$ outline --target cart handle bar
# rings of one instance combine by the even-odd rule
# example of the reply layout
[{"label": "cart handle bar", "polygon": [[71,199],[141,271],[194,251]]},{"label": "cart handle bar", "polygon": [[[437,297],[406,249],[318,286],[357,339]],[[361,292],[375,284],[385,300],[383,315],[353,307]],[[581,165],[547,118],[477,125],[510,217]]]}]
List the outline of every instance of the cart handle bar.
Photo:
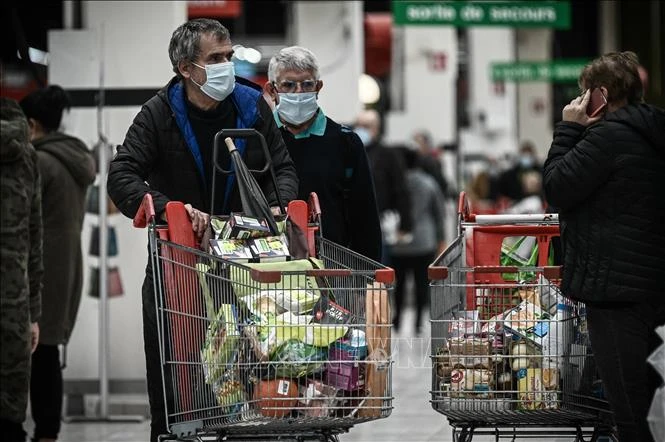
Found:
[{"label": "cart handle bar", "polygon": [[155,218],[155,212],[152,195],[150,193],[146,193],[143,198],[138,210],[133,219],[133,226],[136,228],[145,228],[149,224],[153,222]]},{"label": "cart handle bar", "polygon": [[[304,271],[305,276],[310,277],[318,277],[322,278],[327,277],[347,277],[352,276],[353,271],[349,269],[313,269]],[[280,271],[265,271],[256,269],[252,269],[250,274],[252,279],[257,282],[264,283],[277,283],[281,281],[284,272]],[[384,269],[378,269],[374,271],[375,281],[386,284],[393,284],[395,279],[394,271],[391,267]]]},{"label": "cart handle bar", "polygon": [[[472,269],[474,274],[510,273],[515,273],[519,272],[521,268],[517,266],[474,266]],[[428,277],[430,281],[446,280],[449,275],[449,267],[443,266],[428,266]],[[555,280],[560,279],[562,271],[562,266],[544,266],[542,269],[543,276],[549,280]]]},{"label": "cart handle bar", "polygon": [[558,223],[558,214],[509,214],[487,215],[480,215],[471,213],[469,202],[465,191],[461,191],[459,196],[457,212],[462,221],[486,225],[514,223]]}]

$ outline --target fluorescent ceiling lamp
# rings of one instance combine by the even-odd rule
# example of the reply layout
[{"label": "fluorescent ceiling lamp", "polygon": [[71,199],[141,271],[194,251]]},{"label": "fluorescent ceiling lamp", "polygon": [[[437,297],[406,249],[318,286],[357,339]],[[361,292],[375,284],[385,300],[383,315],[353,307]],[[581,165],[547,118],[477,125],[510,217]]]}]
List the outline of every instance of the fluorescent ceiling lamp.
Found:
[{"label": "fluorescent ceiling lamp", "polygon": [[[38,49],[30,47],[28,51],[30,60],[34,63],[44,65],[48,65],[48,52],[42,51]],[[19,59],[22,59],[21,54],[17,50],[17,55]]]},{"label": "fluorescent ceiling lamp", "polygon": [[378,84],[374,78],[366,74],[362,74],[359,79],[358,84],[358,88],[359,100],[364,104],[374,104],[379,100],[380,96],[380,88]]},{"label": "fluorescent ceiling lamp", "polygon": [[261,53],[257,50],[253,48],[248,48],[241,45],[233,45],[234,53],[233,57],[238,60],[245,61],[254,64],[259,63],[262,57]]}]

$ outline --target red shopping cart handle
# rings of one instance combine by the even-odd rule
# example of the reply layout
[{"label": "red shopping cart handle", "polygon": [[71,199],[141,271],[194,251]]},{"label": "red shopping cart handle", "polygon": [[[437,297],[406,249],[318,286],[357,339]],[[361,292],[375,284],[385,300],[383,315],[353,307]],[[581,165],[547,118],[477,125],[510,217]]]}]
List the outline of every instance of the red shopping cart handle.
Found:
[{"label": "red shopping cart handle", "polygon": [[133,226],[137,228],[145,228],[148,224],[154,220],[155,216],[155,211],[152,196],[150,193],[146,193],[144,196],[140,206],[133,220]]},{"label": "red shopping cart handle", "polygon": [[318,220],[321,214],[321,210],[319,202],[318,196],[315,192],[311,192],[309,196],[308,206],[310,213],[310,219],[314,220]]},{"label": "red shopping cart handle", "polygon": [[465,191],[461,191],[459,196],[458,205],[458,209],[457,213],[462,216],[463,221],[470,221],[473,216],[470,212],[470,206]]}]

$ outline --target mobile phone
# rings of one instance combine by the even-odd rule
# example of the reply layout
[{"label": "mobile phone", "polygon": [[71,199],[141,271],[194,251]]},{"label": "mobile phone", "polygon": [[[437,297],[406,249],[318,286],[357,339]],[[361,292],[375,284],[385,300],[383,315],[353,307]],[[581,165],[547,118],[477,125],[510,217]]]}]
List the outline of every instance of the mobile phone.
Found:
[{"label": "mobile phone", "polygon": [[591,118],[598,116],[599,114],[603,112],[607,105],[607,101],[605,97],[599,88],[594,88],[591,92],[590,99],[586,111],[587,115]]}]

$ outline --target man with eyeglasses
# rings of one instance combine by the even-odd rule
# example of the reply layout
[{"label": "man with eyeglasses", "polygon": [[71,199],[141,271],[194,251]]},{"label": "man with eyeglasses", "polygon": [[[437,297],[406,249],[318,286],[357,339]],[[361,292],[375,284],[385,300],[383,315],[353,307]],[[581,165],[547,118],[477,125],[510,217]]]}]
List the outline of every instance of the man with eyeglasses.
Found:
[{"label": "man with eyeglasses", "polygon": [[296,166],[299,180],[298,198],[306,199],[311,192],[316,192],[320,201],[322,213],[322,233],[324,237],[379,262],[381,255],[381,233],[374,186],[364,146],[358,136],[349,128],[339,124],[327,117],[317,103],[318,95],[323,86],[316,57],[309,49],[293,46],[282,49],[269,61],[268,80],[264,87],[265,94],[270,96],[274,104],[274,118],[287,145],[289,153]]},{"label": "man with eyeglasses", "polygon": [[[219,176],[212,189],[214,135],[222,129],[252,128],[264,135],[273,163],[277,183],[284,205],[296,197],[298,182],[295,168],[267,103],[263,98],[261,87],[234,75],[233,48],[228,30],[217,21],[209,19],[194,19],[183,24],[173,32],[169,46],[169,56],[176,76],[141,108],[110,165],[108,180],[108,192],[116,206],[128,217],[134,217],[145,194],[151,192],[156,214],[162,218],[167,203],[171,200],[184,202],[196,235],[200,240],[207,226],[210,214],[227,214],[232,211],[243,211],[235,176]],[[143,286],[143,322],[148,388],[151,412],[151,441],[157,441],[158,436],[167,432],[164,398],[151,265],[149,261]],[[258,139],[236,139],[235,143],[249,169],[263,169],[266,160]],[[269,174],[256,178],[270,204],[277,207],[276,194]],[[219,166],[229,170],[230,158],[225,147],[219,155]],[[214,208],[210,203],[214,192],[215,197]]]}]

